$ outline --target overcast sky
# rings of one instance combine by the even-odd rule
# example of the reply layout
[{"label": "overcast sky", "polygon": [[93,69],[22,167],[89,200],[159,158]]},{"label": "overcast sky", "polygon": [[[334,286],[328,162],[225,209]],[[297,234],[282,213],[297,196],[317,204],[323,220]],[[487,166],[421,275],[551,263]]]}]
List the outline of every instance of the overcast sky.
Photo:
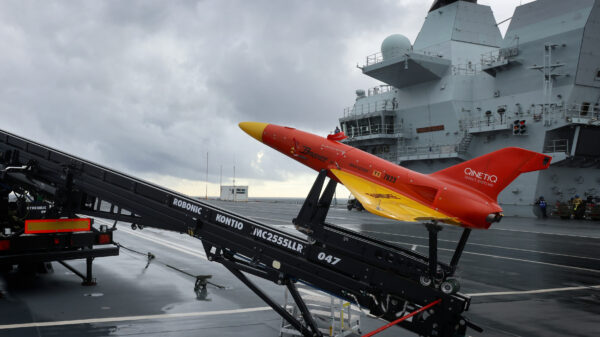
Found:
[{"label": "overcast sky", "polygon": [[[250,196],[305,196],[316,173],[270,149],[246,135],[236,125],[241,121],[259,121],[287,125],[324,135],[334,128],[345,107],[352,105],[356,89],[373,87],[379,83],[361,74],[356,65],[363,64],[365,56],[378,52],[382,40],[392,33],[402,33],[414,42],[432,1],[414,0],[377,1],[274,1],[213,0],[195,1],[5,1],[0,1],[0,118],[0,128],[102,164],[192,195],[205,195],[206,156],[208,151],[209,195],[217,195],[222,165],[224,184],[230,184],[235,164],[237,184],[250,184]],[[493,8],[497,22],[510,17],[518,4],[531,1],[510,0],[494,1],[478,1]]]}]

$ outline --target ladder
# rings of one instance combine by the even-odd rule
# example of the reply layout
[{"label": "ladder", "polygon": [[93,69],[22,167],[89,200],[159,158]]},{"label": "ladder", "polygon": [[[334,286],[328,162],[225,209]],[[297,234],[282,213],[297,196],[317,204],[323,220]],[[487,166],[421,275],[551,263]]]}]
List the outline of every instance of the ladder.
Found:
[{"label": "ladder", "polygon": [[[350,303],[334,296],[319,292],[304,285],[298,285],[298,290],[306,294],[303,299],[307,307],[319,329],[324,336],[337,337],[343,337],[355,334],[361,335],[360,325],[361,311]],[[301,319],[301,311],[296,302],[291,298],[288,289],[285,289],[283,307],[294,317]],[[282,319],[279,337],[301,336],[303,335],[286,321]]]}]

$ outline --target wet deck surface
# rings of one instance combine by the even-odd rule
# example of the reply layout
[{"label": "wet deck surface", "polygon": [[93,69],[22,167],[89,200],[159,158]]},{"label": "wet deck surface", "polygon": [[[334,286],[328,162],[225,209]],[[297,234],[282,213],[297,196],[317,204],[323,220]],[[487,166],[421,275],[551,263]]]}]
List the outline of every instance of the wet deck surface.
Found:
[{"label": "wet deck surface", "polygon": [[[96,259],[94,267],[97,286],[82,287],[78,278],[62,266],[55,263],[53,273],[24,278],[14,273],[0,275],[0,336],[253,336],[278,336],[281,319],[223,267],[206,260],[200,241],[184,235],[152,229],[133,231],[127,226],[120,226],[114,240],[139,253],[123,249],[120,256]],[[458,273],[464,293],[471,294],[473,299],[466,316],[485,329],[483,335],[470,330],[470,336],[595,336],[600,329],[600,222],[506,218],[489,230],[473,232],[461,261]],[[365,213],[335,208],[329,212],[328,221],[404,246],[412,247],[427,255],[427,233],[421,224],[401,224]],[[296,204],[259,202],[237,203],[212,202],[222,207],[264,223],[294,231],[290,222],[301,206]],[[448,262],[461,232],[459,228],[445,227],[439,235],[440,259]],[[174,270],[169,265],[194,275],[211,274],[213,282],[226,287],[222,290],[209,285],[207,300],[198,300],[194,291],[194,278]],[[271,296],[283,302],[283,288],[267,281],[252,278]],[[362,331],[366,332],[386,323],[375,319],[363,317]],[[404,330],[392,327],[380,336],[414,336]],[[157,258],[146,268],[146,252],[152,252]],[[81,260],[71,264],[82,271],[85,265]]]}]

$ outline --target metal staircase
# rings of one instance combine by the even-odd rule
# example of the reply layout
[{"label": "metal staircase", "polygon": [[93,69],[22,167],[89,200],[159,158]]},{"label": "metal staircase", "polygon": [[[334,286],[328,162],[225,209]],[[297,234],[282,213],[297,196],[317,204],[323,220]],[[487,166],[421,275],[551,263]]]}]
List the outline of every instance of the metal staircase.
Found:
[{"label": "metal staircase", "polygon": [[458,146],[458,151],[456,151],[460,154],[464,154],[467,153],[468,150],[473,138],[473,134],[466,132],[465,133],[465,134]]}]

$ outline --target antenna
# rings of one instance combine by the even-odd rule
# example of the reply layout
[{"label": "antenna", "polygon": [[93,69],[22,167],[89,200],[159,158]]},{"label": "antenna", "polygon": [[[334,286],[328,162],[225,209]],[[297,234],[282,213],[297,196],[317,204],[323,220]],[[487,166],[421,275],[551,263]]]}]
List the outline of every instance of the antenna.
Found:
[{"label": "antenna", "polygon": [[233,200],[235,203],[236,199],[236,195],[235,180],[235,164],[233,167]]},{"label": "antenna", "polygon": [[209,153],[207,150],[206,159],[206,178],[205,195],[205,199],[208,200],[208,165]]}]

